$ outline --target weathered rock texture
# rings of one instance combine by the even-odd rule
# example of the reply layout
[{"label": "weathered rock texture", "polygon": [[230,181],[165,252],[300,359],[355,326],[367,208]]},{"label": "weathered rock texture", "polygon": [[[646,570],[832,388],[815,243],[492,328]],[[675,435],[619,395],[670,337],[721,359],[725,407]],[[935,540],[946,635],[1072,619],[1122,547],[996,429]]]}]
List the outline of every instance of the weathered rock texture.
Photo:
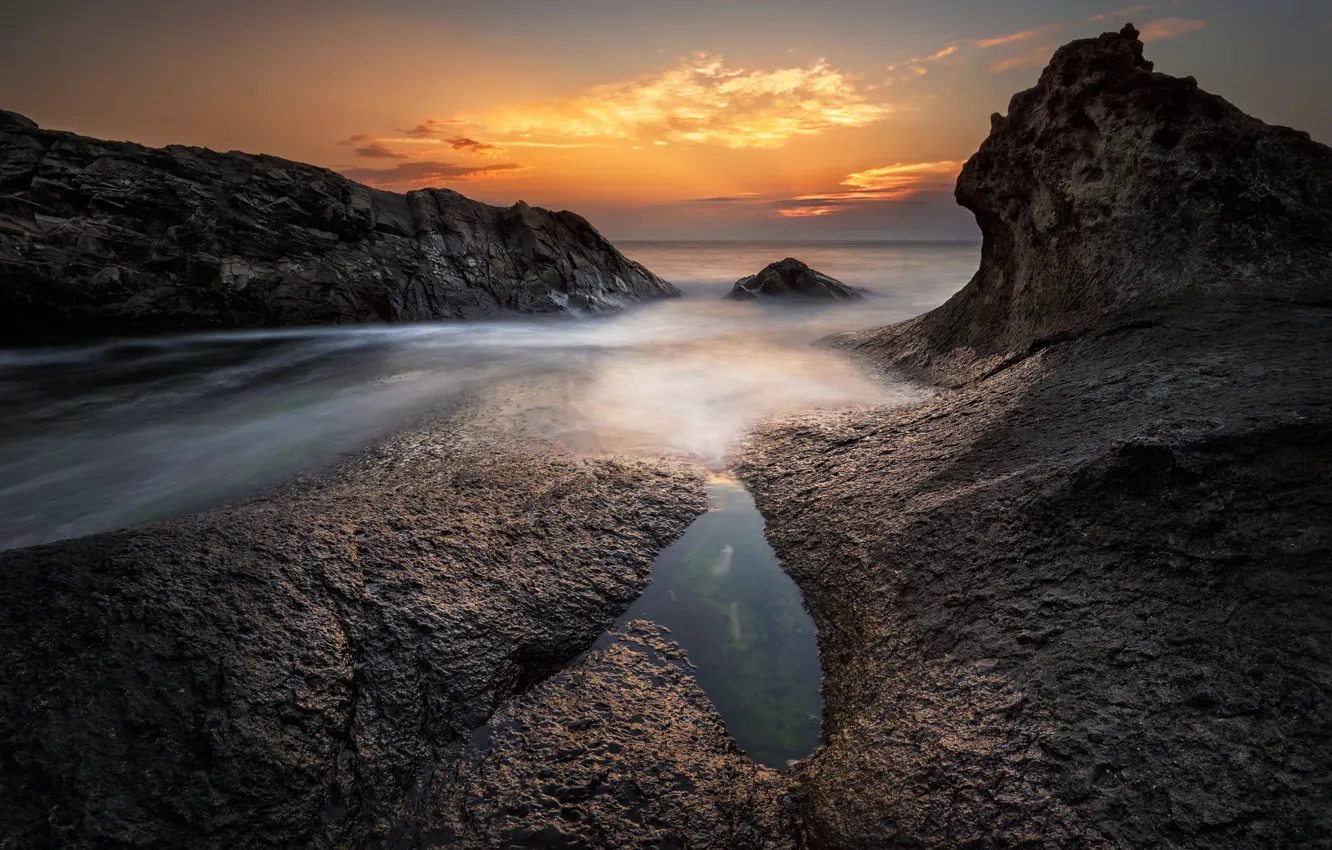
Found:
[{"label": "weathered rock texture", "polygon": [[849,335],[846,340],[901,368],[945,383],[966,380],[1055,340],[1150,318],[1155,312],[1180,307],[1195,311],[1237,301],[1258,309],[1270,304],[1332,305],[1328,282],[1332,266],[1327,240],[1332,228],[1332,150],[1299,131],[1263,124],[1217,96],[1199,89],[1195,80],[1154,73],[1132,28],[1122,33],[1074,42],[1058,50],[1036,87],[1013,96],[1007,116],[993,115],[991,134],[962,170],[956,189],[957,202],[974,213],[984,237],[981,270],[945,306],[888,330]]},{"label": "weathered rock texture", "polygon": [[766,517],[769,537],[805,594],[818,628],[825,678],[824,747],[796,769],[794,790],[804,846],[823,848],[948,847],[1325,847],[1332,820],[1332,518],[1332,152],[1294,131],[1264,126],[1187,81],[1151,73],[1132,28],[1062,47],[1034,89],[1018,96],[959,180],[958,198],[975,211],[986,235],[981,271],[955,299],[921,319],[837,341],[880,369],[899,369],[953,388],[920,408],[809,418],[768,428],[742,453],[741,471]]},{"label": "weathered rock texture", "polygon": [[726,298],[744,300],[764,297],[789,297],[828,300],[864,300],[862,292],[811,268],[799,260],[788,258],[781,261],[770,264],[757,274],[738,280]]},{"label": "weathered rock texture", "polygon": [[614,641],[503,708],[473,738],[477,745],[466,755],[466,779],[455,805],[456,818],[448,839],[465,848],[534,847],[618,850],[625,848],[699,848],[762,850],[791,847],[779,798],[783,788],[778,773],[754,765],[733,743],[715,709],[694,681],[686,655],[645,620],[628,623]]},{"label": "weathered rock texture", "polygon": [[[172,521],[0,554],[0,617],[5,633],[0,666],[0,848],[213,847],[426,847],[446,841],[455,801],[464,798],[463,754],[472,733],[502,703],[550,675],[589,645],[647,584],[652,554],[679,534],[705,505],[700,469],[667,463],[572,458],[544,449],[479,438],[469,418],[459,416],[403,435],[317,478],[254,501]],[[729,796],[741,791],[720,787],[715,768],[684,736],[664,739],[654,745],[683,777]],[[722,747],[714,718],[691,690],[684,695],[715,759],[743,770],[742,760]]]},{"label": "weathered rock texture", "polygon": [[0,341],[9,344],[85,335],[205,328],[475,318],[501,314],[611,309],[635,300],[679,294],[672,286],[622,255],[577,214],[532,208],[521,202],[510,208],[492,207],[447,190],[429,189],[398,194],[368,188],[326,169],[271,157],[176,146],[158,149],[43,130],[19,115],[0,113]]}]

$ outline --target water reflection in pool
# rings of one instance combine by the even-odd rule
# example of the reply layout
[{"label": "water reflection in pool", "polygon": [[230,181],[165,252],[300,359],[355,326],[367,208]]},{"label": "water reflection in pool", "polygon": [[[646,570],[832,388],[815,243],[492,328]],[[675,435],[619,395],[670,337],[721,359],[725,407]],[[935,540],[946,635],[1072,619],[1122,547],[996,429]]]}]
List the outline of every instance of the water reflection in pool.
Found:
[{"label": "water reflection in pool", "polygon": [[819,666],[814,626],[795,584],[781,569],[775,555],[763,536],[764,522],[750,495],[734,479],[718,478],[708,483],[710,510],[693,523],[684,535],[659,555],[653,566],[652,583],[619,622],[646,618],[668,628],[696,666],[695,677],[723,717],[733,738],[756,762],[780,768],[809,754],[818,743],[821,707]]}]

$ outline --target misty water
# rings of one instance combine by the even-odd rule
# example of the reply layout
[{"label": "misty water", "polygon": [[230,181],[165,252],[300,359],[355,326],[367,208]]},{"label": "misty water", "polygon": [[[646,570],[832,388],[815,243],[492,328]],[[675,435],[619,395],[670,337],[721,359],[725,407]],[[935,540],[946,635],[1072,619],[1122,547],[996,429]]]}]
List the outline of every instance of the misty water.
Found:
[{"label": "misty water", "polygon": [[[39,544],[202,510],[318,468],[474,391],[497,387],[543,386],[531,396],[538,435],[576,451],[690,455],[720,472],[729,446],[760,420],[805,409],[902,402],[920,397],[920,389],[873,381],[835,354],[810,346],[827,333],[878,326],[911,317],[939,304],[966,282],[978,264],[979,245],[628,243],[621,249],[682,289],[686,297],[641,305],[615,315],[517,318],[504,321],[198,333],[53,348],[0,350],[0,549]],[[809,752],[817,741],[819,673],[812,624],[762,536],[762,520],[742,487],[719,479],[708,485],[714,508],[657,560],[653,584],[634,611],[673,626],[698,668],[697,675],[739,741],[758,760],[778,767]],[[819,306],[723,301],[735,280],[787,255],[877,295],[864,303]]]}]

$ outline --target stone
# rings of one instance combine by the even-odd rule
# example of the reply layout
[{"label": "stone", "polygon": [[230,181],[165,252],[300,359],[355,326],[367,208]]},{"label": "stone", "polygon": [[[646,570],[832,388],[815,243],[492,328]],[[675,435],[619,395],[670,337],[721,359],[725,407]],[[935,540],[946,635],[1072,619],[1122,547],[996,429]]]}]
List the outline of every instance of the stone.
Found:
[{"label": "stone", "polygon": [[738,280],[726,298],[738,300],[747,300],[765,297],[797,298],[827,300],[863,300],[864,296],[861,291],[815,270],[797,259],[788,258],[781,261],[770,264],[757,274]]},{"label": "stone", "polygon": [[[476,202],[448,189],[423,189],[403,195],[362,186],[330,170],[267,156],[178,146],[156,149],[41,129],[19,115],[0,115],[0,339],[5,344],[45,343],[85,337],[197,329],[487,318],[506,314],[614,310],[640,300],[678,295],[678,290],[614,248],[581,216],[518,204],[507,209]],[[97,275],[110,265],[120,269],[116,287]]]},{"label": "stone", "polygon": [[[428,846],[451,822],[469,784],[464,757],[474,733],[501,705],[558,672],[597,638],[647,585],[653,554],[679,535],[706,505],[702,469],[669,461],[567,456],[551,445],[516,443],[478,425],[479,412],[465,406],[275,492],[188,517],[0,554],[0,619],[6,631],[0,658],[0,848],[146,846],[207,848]],[[696,776],[732,812],[738,790],[723,786],[711,758],[688,751],[688,738],[657,736],[658,749],[675,748],[668,760]],[[754,775],[682,682],[682,705],[691,705],[722,757]]]},{"label": "stone", "polygon": [[972,281],[942,307],[905,323],[828,340],[872,368],[935,386],[935,397],[920,407],[809,415],[763,427],[740,453],[739,469],[766,518],[767,537],[801,588],[816,623],[824,672],[824,746],[792,771],[799,847],[1319,847],[1332,832],[1332,658],[1323,650],[1332,632],[1332,151],[1294,130],[1266,126],[1188,81],[1153,72],[1133,27],[1061,47],[1033,89],[1018,94],[959,178],[956,196],[975,213],[984,235],[981,267]]}]

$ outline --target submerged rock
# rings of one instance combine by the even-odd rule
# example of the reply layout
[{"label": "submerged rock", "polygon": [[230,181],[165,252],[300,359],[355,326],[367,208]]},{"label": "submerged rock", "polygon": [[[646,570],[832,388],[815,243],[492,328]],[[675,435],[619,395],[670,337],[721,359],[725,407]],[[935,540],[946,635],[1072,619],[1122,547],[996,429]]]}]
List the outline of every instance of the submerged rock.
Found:
[{"label": "submerged rock", "polygon": [[863,300],[864,296],[861,291],[813,269],[804,263],[793,258],[788,258],[781,261],[770,264],[757,274],[738,280],[726,298],[743,300],[765,297],[776,297],[842,300]]},{"label": "submerged rock", "polygon": [[267,156],[176,146],[158,149],[46,130],[11,112],[0,115],[0,336],[6,344],[96,335],[187,329],[477,318],[502,314],[614,309],[640,299],[679,295],[676,289],[612,247],[586,220],[571,212],[552,212],[520,203],[508,208],[490,206],[443,189],[423,189],[403,195],[362,186],[330,170]]},{"label": "submerged rock", "polygon": [[819,629],[825,697],[824,747],[796,767],[793,781],[804,847],[1316,847],[1332,832],[1332,657],[1319,648],[1332,636],[1332,153],[1300,132],[1264,125],[1186,80],[1153,73],[1133,28],[1061,47],[1034,89],[1018,94],[959,178],[957,198],[975,212],[985,238],[980,271],[948,304],[909,322],[831,340],[879,369],[896,370],[949,389],[922,407],[808,417],[759,432],[739,465],[767,521],[767,535],[802,589]]}]

